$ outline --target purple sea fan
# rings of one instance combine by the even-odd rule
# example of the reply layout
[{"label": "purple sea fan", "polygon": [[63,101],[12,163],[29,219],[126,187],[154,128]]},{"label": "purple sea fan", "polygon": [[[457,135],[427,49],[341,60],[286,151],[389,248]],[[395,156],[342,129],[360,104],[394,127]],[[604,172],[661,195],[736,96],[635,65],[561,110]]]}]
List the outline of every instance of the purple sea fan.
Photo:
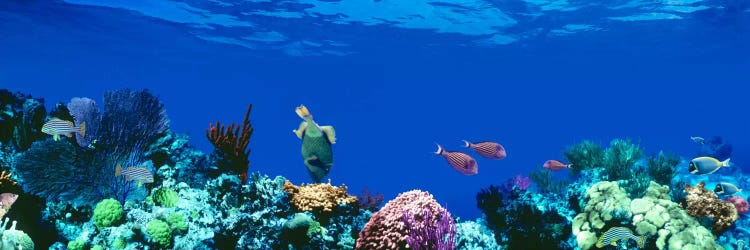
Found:
[{"label": "purple sea fan", "polygon": [[408,210],[404,210],[402,218],[404,225],[409,231],[406,241],[410,249],[419,250],[453,250],[455,246],[456,225],[450,213],[445,208],[439,208],[436,214],[431,208],[427,207],[418,214],[413,214]]},{"label": "purple sea fan", "polygon": [[519,174],[514,177],[515,178],[508,179],[506,183],[502,186],[502,189],[504,193],[510,193],[516,188],[520,191],[525,191],[530,186],[531,182],[530,178],[524,176],[520,174]]},{"label": "purple sea fan", "polygon": [[80,98],[76,97],[71,99],[71,101],[66,105],[71,114],[75,119],[75,125],[78,126],[85,121],[86,127],[86,132],[85,136],[76,135],[76,140],[79,145],[83,147],[86,147],[90,145],[96,137],[98,133],[101,117],[99,109],[95,101],[87,97]]}]

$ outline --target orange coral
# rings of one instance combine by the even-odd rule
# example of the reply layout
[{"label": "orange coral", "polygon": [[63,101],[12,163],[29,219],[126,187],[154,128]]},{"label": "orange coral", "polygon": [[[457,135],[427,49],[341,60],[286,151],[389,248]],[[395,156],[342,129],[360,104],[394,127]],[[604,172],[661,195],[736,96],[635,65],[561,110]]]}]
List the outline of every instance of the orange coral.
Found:
[{"label": "orange coral", "polygon": [[290,194],[290,202],[294,208],[300,211],[323,212],[332,212],[335,207],[340,204],[344,204],[356,206],[358,201],[357,197],[348,194],[346,185],[342,184],[340,187],[332,186],[329,179],[329,183],[311,184],[297,186],[286,180],[282,188],[285,191]]},{"label": "orange coral", "polygon": [[250,151],[248,147],[250,139],[254,130],[249,119],[249,116],[252,109],[252,104],[249,104],[244,118],[242,124],[232,122],[227,128],[218,121],[215,126],[209,123],[209,128],[206,132],[206,136],[216,149],[222,152],[224,157],[229,162],[220,162],[218,167],[223,168],[239,176],[243,184],[247,181],[247,172],[250,164],[248,158]]},{"label": "orange coral", "polygon": [[686,211],[692,216],[700,218],[702,217],[706,217],[714,219],[713,232],[717,234],[730,227],[739,217],[736,207],[731,203],[719,199],[715,193],[705,188],[705,182],[701,182],[694,187],[686,183],[685,192],[687,192],[686,201]]},{"label": "orange coral", "polygon": [[10,173],[6,173],[6,171],[2,171],[0,174],[0,192],[7,192],[7,190],[15,188],[17,186],[17,182],[11,179],[12,175]]}]

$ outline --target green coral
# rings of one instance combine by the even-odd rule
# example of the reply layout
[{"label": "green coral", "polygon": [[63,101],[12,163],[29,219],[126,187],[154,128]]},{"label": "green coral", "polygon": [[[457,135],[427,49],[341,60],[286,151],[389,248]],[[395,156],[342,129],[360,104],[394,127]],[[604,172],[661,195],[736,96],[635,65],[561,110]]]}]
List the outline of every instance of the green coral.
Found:
[{"label": "green coral", "polygon": [[605,172],[608,176],[608,180],[630,179],[633,175],[632,168],[635,164],[643,155],[643,149],[633,143],[629,140],[615,139],[610,142],[609,148],[605,151],[603,164],[605,168]]},{"label": "green coral", "polygon": [[553,175],[551,171],[547,169],[543,168],[539,168],[529,173],[529,178],[535,183],[542,193],[554,193],[559,194],[563,192],[565,188],[568,183],[563,180],[555,180]]},{"label": "green coral", "polygon": [[4,221],[1,226],[0,231],[1,236],[0,239],[0,249],[34,249],[34,243],[28,235],[22,231],[16,229],[16,221],[14,221],[9,229],[5,230],[9,219],[6,217]]},{"label": "green coral", "polygon": [[121,238],[117,238],[119,239],[114,240],[112,244],[112,248],[113,247],[116,249],[125,249],[127,245],[125,240]]},{"label": "green coral", "polygon": [[172,235],[170,226],[165,222],[161,220],[157,219],[151,221],[147,224],[146,231],[150,238],[155,242],[161,247],[167,248],[171,246],[172,240]]},{"label": "green coral", "polygon": [[180,213],[174,213],[170,214],[167,218],[167,221],[172,229],[184,232],[188,230],[188,225],[186,221],[184,216]]},{"label": "green coral", "polygon": [[563,153],[564,156],[571,165],[571,174],[576,174],[583,170],[603,166],[604,151],[601,145],[585,139],[583,142],[568,147]]},{"label": "green coral", "polygon": [[671,181],[675,174],[675,168],[677,164],[679,164],[680,159],[676,155],[672,154],[665,155],[663,151],[660,151],[658,156],[653,156],[649,157],[648,162],[648,173],[651,178],[656,182],[663,185],[669,185]]},{"label": "green coral", "polygon": [[110,198],[101,201],[97,204],[94,210],[93,216],[94,224],[100,229],[105,227],[116,226],[123,221],[124,217],[124,211],[122,205],[116,199]]},{"label": "green coral", "polygon": [[85,241],[80,239],[75,239],[77,240],[69,241],[67,245],[68,250],[82,250],[85,248],[86,244],[86,242]]},{"label": "green coral", "polygon": [[165,207],[173,207],[176,205],[179,198],[176,192],[170,189],[161,187],[163,188],[161,188],[157,189],[153,192],[152,197],[153,202],[157,205]]},{"label": "green coral", "polygon": [[104,250],[104,249],[103,247],[99,245],[96,245],[92,247],[91,250]]}]

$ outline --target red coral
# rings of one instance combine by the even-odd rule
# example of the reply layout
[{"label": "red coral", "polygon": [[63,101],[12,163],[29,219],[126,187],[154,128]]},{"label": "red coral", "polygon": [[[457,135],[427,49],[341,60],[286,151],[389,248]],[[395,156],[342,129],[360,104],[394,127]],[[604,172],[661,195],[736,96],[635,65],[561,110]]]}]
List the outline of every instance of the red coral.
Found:
[{"label": "red coral", "polygon": [[749,206],[748,201],[746,201],[743,197],[739,196],[735,196],[727,199],[727,201],[732,203],[740,214],[745,214],[749,211]]},{"label": "red coral", "polygon": [[701,182],[693,188],[690,184],[686,184],[685,192],[687,192],[686,201],[687,204],[685,208],[689,215],[699,218],[706,217],[714,219],[714,224],[712,229],[715,234],[719,234],[724,230],[732,225],[739,217],[736,207],[732,203],[719,199],[715,193],[705,188],[705,182]]},{"label": "red coral", "polygon": [[252,103],[248,107],[241,127],[237,124],[233,123],[226,128],[217,121],[215,127],[212,123],[206,133],[208,140],[214,145],[215,149],[223,153],[224,162],[220,162],[218,167],[235,174],[239,175],[244,185],[247,179],[247,171],[249,168],[249,162],[248,158],[250,151],[248,147],[250,138],[253,132],[253,129],[249,120],[249,115],[252,108]]}]

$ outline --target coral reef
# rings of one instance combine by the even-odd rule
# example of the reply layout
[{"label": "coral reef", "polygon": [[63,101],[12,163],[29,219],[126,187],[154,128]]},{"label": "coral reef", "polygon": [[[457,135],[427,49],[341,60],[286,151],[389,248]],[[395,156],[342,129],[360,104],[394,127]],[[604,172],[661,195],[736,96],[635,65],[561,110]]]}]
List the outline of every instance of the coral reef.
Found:
[{"label": "coral reef", "polygon": [[567,147],[563,154],[567,161],[571,164],[571,173],[576,174],[583,170],[603,166],[604,150],[600,144],[587,140],[585,140],[580,143]]},{"label": "coral reef", "polygon": [[737,209],[734,204],[723,200],[719,199],[715,193],[705,188],[705,182],[701,182],[695,186],[692,186],[686,183],[685,192],[687,192],[685,208],[690,215],[700,219],[709,218],[713,220],[712,231],[718,234],[731,226],[739,217]]},{"label": "coral reef", "polygon": [[207,138],[215,146],[215,151],[219,156],[217,167],[223,172],[239,175],[243,184],[247,179],[247,172],[250,164],[248,158],[250,151],[248,147],[250,139],[254,130],[250,122],[249,117],[253,104],[249,104],[245,116],[241,125],[233,123],[226,128],[217,121],[215,127],[212,123],[206,133]]},{"label": "coral reef", "polygon": [[473,250],[496,249],[500,249],[495,240],[495,236],[493,231],[486,227],[487,222],[480,218],[475,221],[458,222],[456,226],[456,243],[455,248],[458,249]]},{"label": "coral reef", "polygon": [[746,200],[741,196],[735,196],[727,198],[727,201],[733,204],[736,208],[739,214],[746,214],[748,211],[748,201]]},{"label": "coral reef", "polygon": [[330,182],[321,184],[317,183],[297,186],[286,180],[282,188],[285,192],[289,193],[291,206],[298,211],[309,211],[319,217],[326,219],[332,215],[334,210],[337,206],[344,205],[354,206],[358,205],[358,198],[347,193],[347,187],[343,184],[338,187],[332,186]]},{"label": "coral reef", "polygon": [[583,213],[578,214],[573,221],[572,228],[579,247],[584,250],[592,248],[601,234],[611,227],[627,225],[631,225],[637,235],[647,236],[646,246],[672,250],[685,249],[721,249],[712,233],[703,227],[678,204],[671,201],[669,194],[669,186],[662,186],[652,181],[643,198],[639,198],[631,200],[623,189],[615,182],[599,182],[587,190],[586,194],[587,202]]},{"label": "coral reef", "polygon": [[85,123],[87,132],[85,136],[76,135],[76,142],[82,147],[88,147],[96,138],[99,133],[99,128],[101,120],[101,115],[98,107],[95,101],[89,98],[83,97],[81,98],[77,97],[71,99],[67,105],[67,108],[72,116],[75,118],[75,125],[78,126],[82,123]]},{"label": "coral reef", "polygon": [[[403,249],[407,247],[407,243],[411,230],[416,230],[420,228],[425,228],[429,231],[434,230],[438,230],[437,223],[440,219],[441,215],[445,215],[447,212],[442,206],[435,201],[432,195],[427,192],[416,190],[401,193],[394,199],[387,202],[379,211],[374,213],[360,233],[356,243],[356,249]],[[422,220],[414,221],[408,228],[403,221],[404,213],[415,215],[421,215]]]},{"label": "coral reef", "polygon": [[652,156],[648,158],[648,174],[652,180],[662,185],[670,185],[673,177],[675,176],[675,168],[679,163],[680,159],[676,155],[670,154],[665,154],[661,150],[657,156]]}]

